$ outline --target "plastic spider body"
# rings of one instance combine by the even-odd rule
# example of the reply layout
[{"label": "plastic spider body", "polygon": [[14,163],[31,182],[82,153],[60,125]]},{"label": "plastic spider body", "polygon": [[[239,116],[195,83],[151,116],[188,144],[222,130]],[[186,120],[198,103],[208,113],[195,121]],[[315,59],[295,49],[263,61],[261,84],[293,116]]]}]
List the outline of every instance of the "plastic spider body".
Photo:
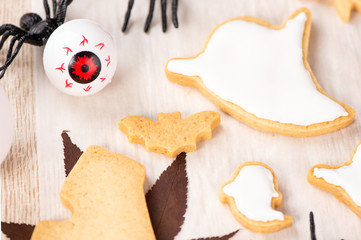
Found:
[{"label": "plastic spider body", "polygon": [[15,58],[24,42],[32,45],[41,46],[45,44],[47,40],[55,29],[63,23],[65,18],[67,7],[73,0],[60,0],[58,4],[56,0],[52,0],[53,8],[53,16],[51,19],[49,5],[47,0],[43,0],[44,7],[46,15],[46,19],[43,20],[39,15],[34,13],[30,13],[24,14],[20,20],[20,27],[10,24],[5,24],[0,27],[0,34],[1,38],[0,43],[0,48],[1,50],[5,42],[11,35],[12,37],[10,42],[8,51],[4,65],[0,67],[0,78],[2,78],[6,70]]}]

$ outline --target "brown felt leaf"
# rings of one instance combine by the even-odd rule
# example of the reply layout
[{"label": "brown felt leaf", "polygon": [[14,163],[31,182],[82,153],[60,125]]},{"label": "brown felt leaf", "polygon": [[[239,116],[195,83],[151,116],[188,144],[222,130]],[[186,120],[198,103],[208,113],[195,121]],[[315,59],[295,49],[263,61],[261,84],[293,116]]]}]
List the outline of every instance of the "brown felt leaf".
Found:
[{"label": "brown felt leaf", "polygon": [[213,237],[205,238],[193,239],[196,240],[228,240],[234,236],[239,230],[237,230],[233,232],[223,236],[219,237]]},{"label": "brown felt leaf", "polygon": [[26,240],[30,239],[35,227],[36,226],[26,224],[22,224],[12,223],[1,222],[1,231],[11,240]]},{"label": "brown felt leaf", "polygon": [[133,116],[127,117],[119,121],[119,129],[128,136],[129,142],[141,144],[149,151],[164,154],[171,158],[175,157],[182,152],[190,152],[196,150],[196,145],[199,141],[209,139],[212,137],[212,131],[220,122],[220,114],[212,111],[204,111],[192,115],[182,121],[180,112],[170,113],[158,113],[158,121],[153,121],[145,117]]},{"label": "brown felt leaf", "polygon": [[186,153],[182,153],[177,156],[175,161],[161,174],[159,178],[153,186],[152,189],[147,192],[146,199],[149,212],[153,227],[157,240],[164,240],[173,239],[179,232],[184,221],[184,216],[187,206],[187,190],[188,180],[186,170]]},{"label": "brown felt leaf", "polygon": [[83,153],[76,144],[73,143],[70,138],[66,131],[63,131],[61,135],[63,140],[64,152],[64,162],[65,176],[67,177],[70,172],[74,166],[77,162],[79,158],[82,154]]}]

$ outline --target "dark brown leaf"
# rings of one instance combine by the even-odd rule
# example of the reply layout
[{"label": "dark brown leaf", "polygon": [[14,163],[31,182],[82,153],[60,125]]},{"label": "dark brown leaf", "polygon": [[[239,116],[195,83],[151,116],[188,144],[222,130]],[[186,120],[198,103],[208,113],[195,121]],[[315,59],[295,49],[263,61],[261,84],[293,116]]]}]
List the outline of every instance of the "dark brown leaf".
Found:
[{"label": "dark brown leaf", "polygon": [[159,178],[153,186],[152,189],[147,192],[146,197],[149,212],[153,227],[157,240],[166,240],[173,239],[179,232],[184,221],[184,216],[187,206],[187,190],[188,180],[186,170],[186,153],[180,153],[177,157],[175,161],[161,174]]},{"label": "dark brown leaf", "polygon": [[30,239],[35,227],[36,226],[26,224],[22,224],[12,223],[1,222],[1,231],[11,240],[26,240]]},{"label": "dark brown leaf", "polygon": [[228,240],[234,236],[239,230],[237,230],[229,234],[219,237],[214,237],[204,238],[194,239],[197,240]]},{"label": "dark brown leaf", "polygon": [[76,163],[83,152],[81,151],[77,145],[72,142],[68,134],[67,135],[67,131],[63,131],[61,135],[63,140],[64,152],[64,162],[65,176],[67,177],[70,172]]}]

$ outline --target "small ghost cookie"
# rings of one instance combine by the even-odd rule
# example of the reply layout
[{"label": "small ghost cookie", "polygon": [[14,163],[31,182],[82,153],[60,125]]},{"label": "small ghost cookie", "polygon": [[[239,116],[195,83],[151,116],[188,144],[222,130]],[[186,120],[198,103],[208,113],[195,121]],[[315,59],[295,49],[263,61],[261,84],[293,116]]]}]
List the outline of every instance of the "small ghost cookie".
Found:
[{"label": "small ghost cookie", "polygon": [[180,112],[170,113],[158,113],[158,121],[153,121],[144,117],[134,116],[127,117],[119,121],[119,129],[128,136],[129,142],[141,144],[145,147],[147,151],[164,154],[171,158],[175,157],[182,152],[190,152],[196,150],[196,144],[200,141],[210,139],[214,128],[220,124],[220,114],[212,111],[204,111],[195,114],[183,120],[182,121]]},{"label": "small ghost cookie", "polygon": [[260,162],[247,162],[240,165],[233,174],[230,180],[223,185],[220,192],[220,202],[228,204],[236,220],[242,225],[248,229],[255,232],[266,233],[278,231],[291,225],[293,221],[291,216],[286,216],[282,213],[274,209],[282,206],[282,195],[278,189],[278,180],[272,169],[267,165]]},{"label": "small ghost cookie", "polygon": [[155,239],[144,195],[145,167],[139,163],[122,155],[108,151],[104,148],[97,146],[90,146],[82,155],[66,179],[60,193],[62,203],[74,213],[69,220],[63,221],[43,221],[39,222],[34,231],[31,240],[54,240],[58,239],[65,240],[82,239],[86,240],[95,239],[105,239],[109,240],[126,239]]},{"label": "small ghost cookie", "polygon": [[296,11],[281,25],[272,25],[264,20],[252,17],[241,17],[231,19],[217,26],[210,34],[202,51],[193,57],[181,59],[171,59],[167,64],[165,69],[167,78],[171,81],[179,84],[194,87],[221,109],[240,121],[259,130],[291,136],[303,137],[318,135],[338,130],[350,124],[354,119],[355,113],[353,109],[329,96],[321,87],[312,72],[307,60],[309,39],[311,27],[311,15],[308,9],[301,8]]},{"label": "small ghost cookie", "polygon": [[357,12],[361,12],[361,0],[333,0],[333,3],[337,12],[339,16],[344,22],[348,22],[350,19],[352,10],[356,10]]},{"label": "small ghost cookie", "polygon": [[361,185],[360,187],[361,179],[361,141],[356,147],[350,160],[344,164],[336,166],[333,166],[321,164],[312,167],[308,173],[307,180],[313,185],[323,190],[327,191],[331,193],[340,201],[344,203],[354,212],[361,218]]}]

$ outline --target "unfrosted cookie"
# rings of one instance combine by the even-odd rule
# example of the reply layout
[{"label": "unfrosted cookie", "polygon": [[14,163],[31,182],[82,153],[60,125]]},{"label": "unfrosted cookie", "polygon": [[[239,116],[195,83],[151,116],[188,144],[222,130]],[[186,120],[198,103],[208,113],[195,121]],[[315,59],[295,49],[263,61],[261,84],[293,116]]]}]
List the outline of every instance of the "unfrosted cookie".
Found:
[{"label": "unfrosted cookie", "polygon": [[143,186],[145,179],[145,167],[139,163],[122,155],[108,151],[104,148],[96,146],[90,146],[80,158],[66,179],[60,193],[62,203],[74,213],[69,220],[63,221],[43,221],[39,222],[35,229],[31,239],[34,240],[68,240],[76,240],[105,239],[110,240],[127,239],[138,240],[149,239],[155,239],[145,199]]},{"label": "unfrosted cookie", "polygon": [[240,165],[233,174],[230,180],[223,185],[220,192],[220,202],[228,204],[235,219],[243,226],[252,231],[264,233],[274,232],[290,226],[293,222],[292,217],[284,215],[283,213],[276,210],[274,210],[282,205],[282,195],[278,189],[278,180],[272,169],[267,165],[260,162],[247,162]]},{"label": "unfrosted cookie", "polygon": [[147,151],[164,154],[171,158],[175,157],[182,152],[190,152],[196,150],[196,145],[199,141],[209,139],[212,137],[212,131],[220,122],[220,114],[212,111],[204,111],[195,114],[183,120],[181,118],[181,112],[169,113],[158,113],[158,121],[153,121],[144,117],[134,116],[127,117],[119,121],[119,129],[128,136],[129,142],[141,144],[145,147]]},{"label": "unfrosted cookie", "polygon": [[172,59],[167,63],[165,71],[169,80],[179,84],[194,87],[221,109],[242,122],[259,130],[293,136],[301,137],[319,135],[340,129],[350,124],[354,119],[355,113],[353,109],[329,96],[321,87],[312,72],[307,60],[309,39],[311,26],[311,15],[309,10],[302,8],[295,11],[282,26],[273,25],[261,19],[250,17],[233,18],[219,25],[211,32],[202,51],[193,57],[181,59]]},{"label": "unfrosted cookie", "polygon": [[339,16],[344,22],[348,22],[350,19],[352,10],[356,10],[357,12],[361,12],[361,0],[333,0],[333,3],[337,12]]},{"label": "unfrosted cookie", "polygon": [[315,186],[331,193],[340,201],[344,203],[354,212],[360,217],[361,217],[361,148],[361,141],[356,147],[350,160],[344,164],[335,166],[320,164],[312,167],[308,173],[308,182]]}]

